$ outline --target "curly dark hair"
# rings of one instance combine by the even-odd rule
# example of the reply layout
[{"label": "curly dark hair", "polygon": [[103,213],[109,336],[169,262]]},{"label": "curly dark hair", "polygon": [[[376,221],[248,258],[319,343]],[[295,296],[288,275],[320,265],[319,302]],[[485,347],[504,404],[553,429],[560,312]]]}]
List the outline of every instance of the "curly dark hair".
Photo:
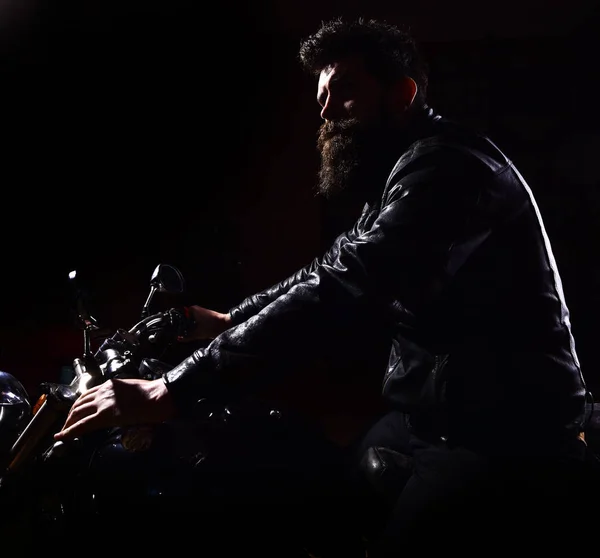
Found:
[{"label": "curly dark hair", "polygon": [[339,17],[323,23],[316,32],[301,41],[298,56],[303,69],[315,76],[324,68],[341,58],[354,55],[363,55],[368,69],[381,83],[390,84],[402,77],[409,76],[417,83],[418,93],[415,100],[421,104],[425,102],[428,83],[428,67],[420,53],[415,40],[407,29],[381,21],[361,17],[352,21],[346,21]]}]

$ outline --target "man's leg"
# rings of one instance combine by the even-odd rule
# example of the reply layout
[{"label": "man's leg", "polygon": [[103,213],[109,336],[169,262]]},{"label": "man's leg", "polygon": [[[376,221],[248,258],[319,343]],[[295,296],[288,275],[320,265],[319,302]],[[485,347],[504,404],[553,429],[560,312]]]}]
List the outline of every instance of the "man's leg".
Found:
[{"label": "man's leg", "polygon": [[369,551],[369,558],[388,558],[412,548],[429,549],[447,549],[454,548],[465,551],[474,550],[468,547],[494,531],[498,516],[493,512],[494,504],[490,499],[491,481],[488,459],[461,448],[450,449],[445,446],[418,448],[413,455],[413,472],[397,500],[379,536],[373,542]]}]

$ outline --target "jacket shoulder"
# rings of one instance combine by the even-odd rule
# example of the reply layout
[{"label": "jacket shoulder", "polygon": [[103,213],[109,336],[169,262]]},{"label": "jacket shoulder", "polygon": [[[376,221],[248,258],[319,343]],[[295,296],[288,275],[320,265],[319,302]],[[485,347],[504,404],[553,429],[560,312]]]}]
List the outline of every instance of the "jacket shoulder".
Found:
[{"label": "jacket shoulder", "polygon": [[394,168],[394,173],[413,163],[437,158],[440,164],[456,161],[464,164],[470,160],[474,164],[482,165],[493,172],[500,172],[512,163],[506,155],[488,136],[452,122],[441,119],[431,133],[414,141],[399,158]]}]

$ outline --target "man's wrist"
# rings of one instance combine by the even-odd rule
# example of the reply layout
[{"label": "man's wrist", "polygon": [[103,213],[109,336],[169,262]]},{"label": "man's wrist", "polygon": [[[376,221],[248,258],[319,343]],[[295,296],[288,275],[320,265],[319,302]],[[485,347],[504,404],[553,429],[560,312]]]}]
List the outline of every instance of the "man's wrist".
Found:
[{"label": "man's wrist", "polygon": [[198,380],[197,362],[193,354],[185,359],[173,368],[162,375],[164,386],[168,395],[165,395],[173,406],[178,416],[189,416],[193,414],[194,407],[199,397],[196,393],[196,384]]},{"label": "man's wrist", "polygon": [[213,338],[219,335],[231,327],[232,325],[231,315],[229,313],[225,313],[215,312],[216,320],[214,324],[215,326],[212,337]]}]

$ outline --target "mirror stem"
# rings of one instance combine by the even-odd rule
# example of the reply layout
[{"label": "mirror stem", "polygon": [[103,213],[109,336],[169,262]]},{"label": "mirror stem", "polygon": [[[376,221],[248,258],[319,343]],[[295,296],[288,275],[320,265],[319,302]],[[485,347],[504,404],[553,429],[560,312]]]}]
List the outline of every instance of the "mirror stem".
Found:
[{"label": "mirror stem", "polygon": [[151,288],[150,292],[143,307],[141,314],[141,318],[143,319],[147,317],[149,313],[149,307],[152,300],[157,290],[157,287],[153,285]]}]

